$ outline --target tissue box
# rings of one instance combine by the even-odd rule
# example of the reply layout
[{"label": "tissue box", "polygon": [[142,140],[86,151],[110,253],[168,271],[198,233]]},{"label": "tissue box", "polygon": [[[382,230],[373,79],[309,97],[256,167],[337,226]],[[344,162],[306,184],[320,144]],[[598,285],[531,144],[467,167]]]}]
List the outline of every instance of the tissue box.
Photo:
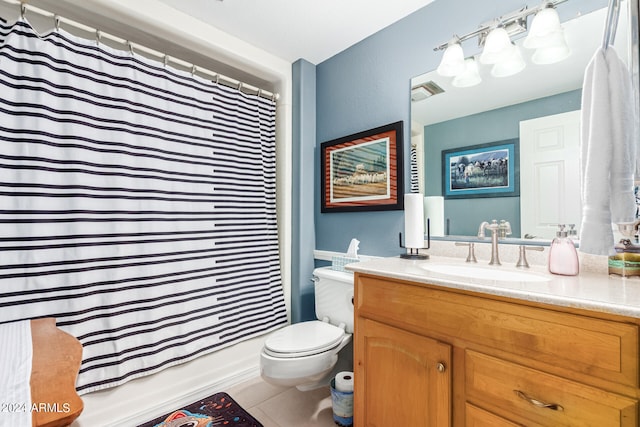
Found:
[{"label": "tissue box", "polygon": [[331,261],[332,263],[331,268],[332,270],[341,271],[346,271],[343,267],[347,264],[358,262],[361,261],[357,258],[353,258],[344,256],[333,256]]}]

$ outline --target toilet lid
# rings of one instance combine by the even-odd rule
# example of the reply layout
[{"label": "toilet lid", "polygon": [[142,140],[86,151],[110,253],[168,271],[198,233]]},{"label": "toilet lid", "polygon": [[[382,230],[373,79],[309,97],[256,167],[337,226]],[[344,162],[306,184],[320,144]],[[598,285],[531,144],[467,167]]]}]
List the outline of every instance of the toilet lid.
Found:
[{"label": "toilet lid", "polygon": [[295,357],[316,354],[330,349],[338,345],[342,340],[345,334],[344,330],[331,324],[320,321],[308,321],[287,326],[275,332],[268,337],[265,342],[265,349],[270,353],[274,353],[281,357]]}]

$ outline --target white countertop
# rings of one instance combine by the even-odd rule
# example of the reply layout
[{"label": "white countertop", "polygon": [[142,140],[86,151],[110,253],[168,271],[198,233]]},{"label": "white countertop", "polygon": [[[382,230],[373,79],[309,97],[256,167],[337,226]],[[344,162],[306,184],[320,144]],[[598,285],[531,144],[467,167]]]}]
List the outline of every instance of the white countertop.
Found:
[{"label": "white countertop", "polygon": [[[617,276],[589,272],[581,273],[577,276],[565,276],[549,274],[545,267],[535,266],[524,270],[509,266],[490,266],[485,263],[470,264],[459,259],[431,255],[429,260],[406,260],[399,257],[383,258],[349,264],[345,268],[351,271],[373,274],[385,277],[406,280],[421,283],[438,285],[446,288],[470,291],[565,307],[578,308],[607,313],[640,318],[640,278],[624,278]],[[430,272],[419,266],[426,263],[447,264],[522,272],[538,275],[550,279],[543,282],[511,281],[510,282],[457,276]]]}]

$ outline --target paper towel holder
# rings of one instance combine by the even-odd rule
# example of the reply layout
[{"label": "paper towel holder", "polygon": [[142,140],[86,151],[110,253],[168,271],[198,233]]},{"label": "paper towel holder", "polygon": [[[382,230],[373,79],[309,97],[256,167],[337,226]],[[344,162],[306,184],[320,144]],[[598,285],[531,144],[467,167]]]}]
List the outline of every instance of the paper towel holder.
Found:
[{"label": "paper towel holder", "polygon": [[[402,232],[399,232],[399,246],[402,248],[409,249],[409,253],[401,253],[400,257],[404,259],[421,260],[425,260],[429,259],[429,255],[425,254],[420,254],[419,251],[420,248],[407,248],[403,245],[402,240]],[[428,218],[426,223],[427,239],[427,247],[421,249],[430,249],[430,221]]]}]

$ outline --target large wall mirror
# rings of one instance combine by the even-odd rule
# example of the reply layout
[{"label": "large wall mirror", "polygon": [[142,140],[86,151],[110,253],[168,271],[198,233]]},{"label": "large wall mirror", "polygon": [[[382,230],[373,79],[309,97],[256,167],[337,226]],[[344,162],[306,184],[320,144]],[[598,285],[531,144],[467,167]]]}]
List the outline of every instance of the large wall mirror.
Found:
[{"label": "large wall mirror", "polygon": [[[579,225],[581,213],[579,184],[579,114],[585,68],[603,41],[608,2],[570,0],[556,6],[571,53],[568,58],[554,64],[538,65],[531,62],[533,51],[520,47],[527,67],[517,74],[507,77],[491,77],[491,66],[478,65],[482,83],[471,87],[456,87],[452,85],[452,77],[442,77],[435,70],[412,78],[411,122],[412,143],[418,154],[420,192],[425,195],[425,214],[431,218],[432,235],[455,239],[465,236],[476,236],[481,221],[504,220],[511,223],[512,238],[546,240],[554,238],[558,223]],[[450,192],[452,180],[473,176],[473,170],[457,171],[452,168],[452,160],[464,157],[476,159],[476,172],[484,175],[511,173],[516,185],[515,191],[483,193],[479,191]],[[638,0],[622,0],[614,46],[620,57],[627,61],[637,88],[638,78],[637,71],[638,47],[637,40]],[[475,37],[462,44],[466,56],[480,54]],[[508,168],[500,164],[502,150],[508,150],[512,160]],[[522,45],[526,33],[511,38],[515,44]],[[442,93],[432,94],[434,87],[442,89]],[[546,148],[542,150],[531,150],[532,146]]]}]

